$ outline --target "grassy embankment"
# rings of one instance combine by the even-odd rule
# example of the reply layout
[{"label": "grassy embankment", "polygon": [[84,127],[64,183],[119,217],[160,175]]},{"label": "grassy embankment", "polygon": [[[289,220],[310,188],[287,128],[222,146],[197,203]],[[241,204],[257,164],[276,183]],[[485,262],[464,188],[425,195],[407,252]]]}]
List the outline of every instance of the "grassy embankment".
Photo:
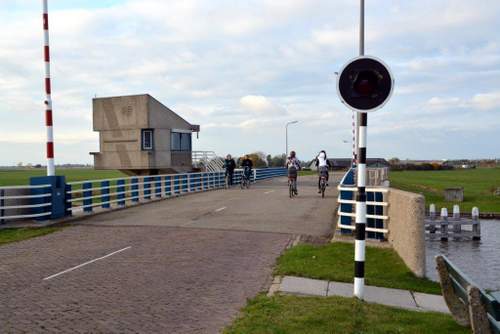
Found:
[{"label": "grassy embankment", "polygon": [[39,228],[30,228],[8,229],[0,229],[0,246],[8,243],[20,241],[52,233],[58,231],[63,227],[43,227]]},{"label": "grassy embankment", "polygon": [[[436,204],[438,210],[442,207],[447,207],[450,212],[454,204],[459,204],[462,212],[469,212],[475,205],[483,212],[500,212],[500,196],[494,196],[495,190],[500,187],[500,168],[478,168],[476,169],[453,170],[447,171],[390,171],[389,176],[392,188],[393,187],[412,192],[421,193],[425,196],[427,206],[431,203]],[[464,187],[464,202],[460,203],[444,202],[443,190],[448,187]]]},{"label": "grassy embankment", "polygon": [[[278,260],[275,275],[288,275],[305,277],[342,282],[352,282],[354,248],[353,244],[337,242],[319,246],[307,244],[298,245],[285,252]],[[366,284],[376,286],[409,290],[419,292],[437,294],[441,293],[439,284],[428,279],[416,277],[408,268],[394,250],[387,248],[367,247],[365,256],[371,260],[366,262],[365,273]]]},{"label": "grassy embankment", "polygon": [[[330,297],[299,297],[279,294],[269,298],[262,294],[249,301],[238,319],[226,329],[225,333],[364,333],[470,333],[469,329],[459,327],[449,315],[430,312],[417,312],[362,302],[354,298]],[[287,251],[279,258],[275,273],[279,275],[291,275],[346,282],[351,282],[353,273],[353,245],[345,243],[334,243],[318,246],[305,244],[297,246]],[[367,257],[371,260],[366,262],[366,283],[370,285],[439,294],[440,290],[438,283],[415,277],[392,249],[367,247]]]},{"label": "grassy embankment", "polygon": [[364,303],[354,298],[330,297],[302,297],[282,295],[271,297],[260,295],[249,302],[238,319],[223,332],[227,334],[264,334],[268,333],[285,334],[303,333],[314,334],[318,333],[345,334],[353,333],[376,334],[398,333],[403,334],[466,333],[470,333],[469,329],[461,327],[448,315],[430,312],[418,312],[394,308],[381,305]]}]

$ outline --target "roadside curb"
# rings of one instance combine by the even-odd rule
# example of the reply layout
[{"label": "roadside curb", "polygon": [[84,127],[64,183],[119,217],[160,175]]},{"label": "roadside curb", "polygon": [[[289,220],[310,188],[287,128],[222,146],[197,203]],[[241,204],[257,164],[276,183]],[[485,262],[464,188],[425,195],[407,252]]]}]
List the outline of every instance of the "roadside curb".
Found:
[{"label": "roadside curb", "polygon": [[[422,293],[399,289],[395,289],[372,286],[366,286],[364,302],[375,303],[414,311],[437,312],[447,314],[451,314],[442,296]],[[349,283],[314,279],[291,276],[276,276],[273,281],[267,295],[270,296],[280,293],[303,296],[314,296],[323,297],[338,296],[352,298],[353,284]]]}]

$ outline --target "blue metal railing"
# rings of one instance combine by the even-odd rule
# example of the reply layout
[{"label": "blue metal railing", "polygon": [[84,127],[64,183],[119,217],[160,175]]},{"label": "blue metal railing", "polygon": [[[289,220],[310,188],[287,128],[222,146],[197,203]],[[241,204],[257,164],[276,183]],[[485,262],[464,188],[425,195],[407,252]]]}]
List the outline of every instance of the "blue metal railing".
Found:
[{"label": "blue metal railing", "polygon": [[[388,189],[383,187],[366,187],[367,199],[367,218],[366,237],[372,239],[384,240],[385,236],[388,232],[386,224],[388,217],[383,211],[388,205],[385,194],[387,194]],[[339,205],[338,212],[339,217],[337,226],[340,228],[341,234],[350,234],[355,228],[355,194],[357,190],[355,179],[356,168],[351,168],[346,173],[342,179],[338,188],[339,192],[338,201]]]}]

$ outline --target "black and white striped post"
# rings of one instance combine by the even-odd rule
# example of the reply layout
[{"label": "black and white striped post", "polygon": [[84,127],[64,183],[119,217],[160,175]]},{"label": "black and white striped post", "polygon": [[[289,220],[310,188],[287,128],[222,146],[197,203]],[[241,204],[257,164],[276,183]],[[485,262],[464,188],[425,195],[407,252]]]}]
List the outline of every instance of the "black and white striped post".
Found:
[{"label": "black and white striped post", "polygon": [[364,55],[364,0],[360,0],[360,56],[347,63],[338,74],[337,81],[337,91],[342,103],[358,113],[357,121],[357,166],[357,192],[355,206],[355,228],[354,281],[354,296],[362,300],[364,295],[365,261],[366,214],[367,210],[366,199],[367,169],[367,128],[368,112],[374,111],[384,106],[391,96],[394,85],[394,81],[388,66],[380,60],[374,57]]},{"label": "black and white striped post", "polygon": [[367,116],[367,113],[360,113],[359,124],[358,150],[357,179],[357,183],[355,226],[355,259],[354,282],[354,295],[363,300],[365,265],[365,245],[366,213],[367,209],[366,204],[366,180],[367,176],[366,163]]}]

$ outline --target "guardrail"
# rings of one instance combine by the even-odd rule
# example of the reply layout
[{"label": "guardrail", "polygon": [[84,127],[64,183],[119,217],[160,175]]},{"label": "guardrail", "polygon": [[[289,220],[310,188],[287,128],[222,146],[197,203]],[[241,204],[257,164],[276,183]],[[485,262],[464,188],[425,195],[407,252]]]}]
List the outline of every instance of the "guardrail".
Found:
[{"label": "guardrail", "polygon": [[[50,184],[43,184],[39,185],[5,186],[0,187],[0,223],[3,223],[8,220],[13,220],[48,217],[53,213],[50,211],[52,195]],[[44,210],[45,208],[49,208],[49,210]]]},{"label": "guardrail", "polygon": [[[388,218],[387,211],[388,203],[386,197],[389,189],[381,187],[366,187],[367,201],[367,214],[366,237],[371,239],[386,240],[385,236],[388,232],[387,225]],[[356,205],[355,195],[357,188],[355,184],[355,168],[351,168],[343,177],[338,187],[339,192],[338,201],[339,205],[337,213],[338,217],[337,226],[340,228],[341,234],[351,234],[355,227],[355,203]]]},{"label": "guardrail", "polygon": [[[225,173],[218,171],[206,172],[156,175],[152,176],[139,176],[107,179],[79,181],[66,183],[63,176],[32,178],[31,185],[19,186],[0,187],[0,223],[17,219],[56,219],[79,212],[90,213],[97,207],[109,210],[112,206],[123,207],[132,204],[165,198],[175,197],[191,193],[200,192],[224,188],[225,184]],[[252,182],[274,177],[287,175],[287,170],[283,168],[264,168],[253,170]],[[236,169],[233,176],[233,184],[241,183],[243,169]]]}]

